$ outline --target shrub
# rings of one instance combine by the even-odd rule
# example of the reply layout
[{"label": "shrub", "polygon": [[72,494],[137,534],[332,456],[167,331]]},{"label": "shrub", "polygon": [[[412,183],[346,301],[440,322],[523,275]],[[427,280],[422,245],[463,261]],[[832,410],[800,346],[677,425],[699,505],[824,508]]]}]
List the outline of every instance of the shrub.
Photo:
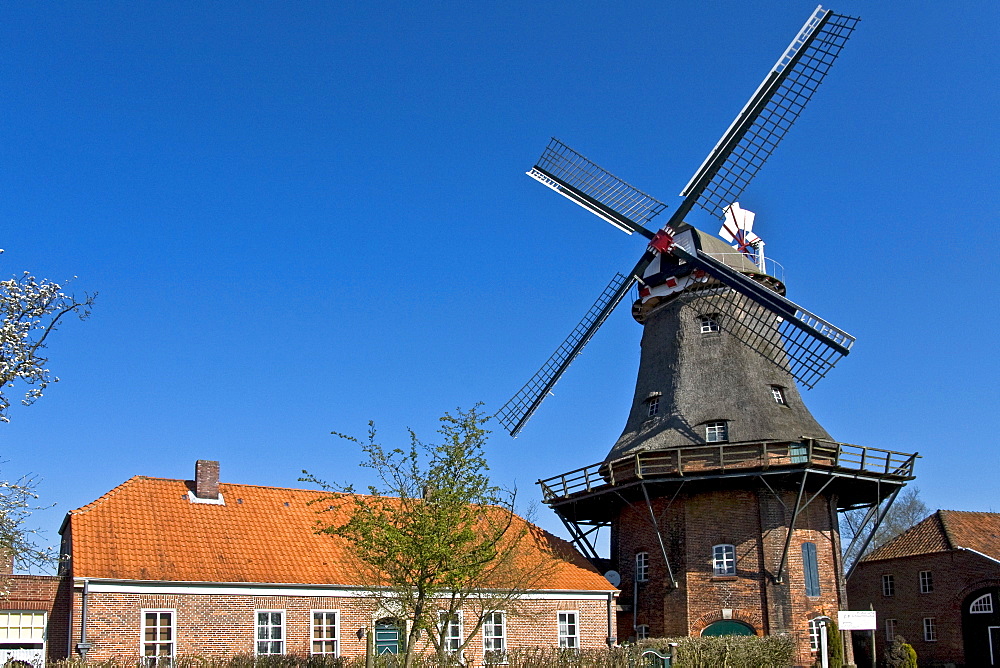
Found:
[{"label": "shrub", "polygon": [[885,650],[884,661],[887,668],[917,668],[918,664],[916,652],[912,646],[908,644],[902,636],[897,635],[891,645]]}]

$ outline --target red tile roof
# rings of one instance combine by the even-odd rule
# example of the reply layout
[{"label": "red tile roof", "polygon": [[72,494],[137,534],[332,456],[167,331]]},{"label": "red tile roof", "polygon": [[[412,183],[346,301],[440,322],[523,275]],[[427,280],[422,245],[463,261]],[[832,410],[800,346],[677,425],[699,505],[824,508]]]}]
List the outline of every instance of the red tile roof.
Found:
[{"label": "red tile roof", "polygon": [[1000,560],[1000,513],[938,510],[900,535],[875,550],[863,560],[873,561],[947,551],[961,548],[974,550],[994,559]]},{"label": "red tile roof", "polygon": [[[66,527],[70,534],[72,573],[76,577],[155,581],[345,585],[358,584],[352,574],[359,572],[343,538],[315,534],[320,506],[309,504],[324,494],[318,491],[220,483],[225,505],[193,503],[187,499],[194,485],[189,481],[135,476],[88,505],[68,513]],[[521,562],[538,564],[540,559],[549,564],[532,590],[610,591],[615,589],[570,544],[517,517],[515,521],[528,530]]]}]

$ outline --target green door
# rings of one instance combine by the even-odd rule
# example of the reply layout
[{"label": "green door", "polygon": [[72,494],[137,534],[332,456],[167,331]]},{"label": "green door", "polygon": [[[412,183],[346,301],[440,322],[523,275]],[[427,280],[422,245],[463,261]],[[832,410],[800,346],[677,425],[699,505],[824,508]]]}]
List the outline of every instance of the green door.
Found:
[{"label": "green door", "polygon": [[376,622],[375,629],[375,652],[377,655],[386,654],[399,654],[402,648],[402,637],[399,624],[396,620],[388,619],[384,619]]},{"label": "green door", "polygon": [[723,636],[742,635],[746,636],[755,635],[754,630],[748,625],[738,621],[732,620],[722,620],[714,623],[705,628],[702,632],[701,636]]}]

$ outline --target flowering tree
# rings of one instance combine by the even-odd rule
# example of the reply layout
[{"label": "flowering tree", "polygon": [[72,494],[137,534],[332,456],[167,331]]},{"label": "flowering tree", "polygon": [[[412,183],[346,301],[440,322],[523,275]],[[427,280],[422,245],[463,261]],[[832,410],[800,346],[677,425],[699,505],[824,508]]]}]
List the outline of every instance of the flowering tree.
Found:
[{"label": "flowering tree", "polygon": [[38,280],[27,271],[20,276],[0,281],[0,314],[4,318],[0,327],[0,421],[9,422],[8,409],[12,403],[7,393],[19,380],[29,386],[20,402],[29,406],[42,396],[49,383],[59,381],[47,368],[48,358],[43,355],[47,339],[64,317],[73,314],[82,319],[89,317],[96,294],[85,294],[82,300],[64,292],[61,285],[44,279]]}]

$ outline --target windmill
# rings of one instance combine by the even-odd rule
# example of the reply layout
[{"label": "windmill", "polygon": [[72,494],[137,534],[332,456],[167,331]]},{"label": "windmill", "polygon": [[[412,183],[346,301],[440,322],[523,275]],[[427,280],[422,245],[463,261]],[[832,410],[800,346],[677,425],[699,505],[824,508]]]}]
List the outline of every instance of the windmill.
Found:
[{"label": "windmill", "polygon": [[[810,388],[852,349],[854,337],[786,298],[784,282],[764,257],[764,243],[753,231],[754,215],[737,204],[740,196],[815,93],[860,20],[817,8],[691,179],[667,223],[655,232],[652,222],[667,206],[618,178],[554,138],[528,175],[625,232],[646,237],[647,247],[633,268],[615,276],[575,329],[532,378],[497,414],[498,420],[515,436],[596,331],[636,284],[638,288],[631,315],[644,327],[633,403],[622,434],[603,461],[539,481],[544,502],[559,515],[577,548],[620,589],[617,637],[631,638],[729,634],[791,634],[796,640],[798,664],[811,664],[820,625],[846,604],[837,512],[867,508],[867,533],[854,538],[868,544],[899,491],[912,478],[916,455],[835,442],[804,405],[795,384]],[[697,230],[683,220],[697,205],[722,220],[721,239]],[[601,528],[610,529],[609,556],[602,557],[596,537]]]},{"label": "windmill", "polygon": [[498,421],[515,437],[572,362],[637,281],[641,292],[672,281],[685,284],[707,277],[712,286],[723,287],[725,311],[742,316],[728,321],[742,323],[734,333],[750,347],[757,346],[765,331],[776,325],[785,355],[772,356],[773,363],[784,366],[805,387],[810,388],[850,351],[855,339],[842,330],[784,297],[774,284],[765,285],[701,249],[701,237],[682,222],[696,205],[724,220],[739,211],[734,204],[801,113],[826,76],[860,19],[817,7],[680,194],[684,198],[662,228],[654,232],[648,226],[667,206],[615,176],[554,138],[528,175],[628,234],[638,233],[650,242],[632,270],[616,274],[581,321],[533,377],[496,414]]}]

